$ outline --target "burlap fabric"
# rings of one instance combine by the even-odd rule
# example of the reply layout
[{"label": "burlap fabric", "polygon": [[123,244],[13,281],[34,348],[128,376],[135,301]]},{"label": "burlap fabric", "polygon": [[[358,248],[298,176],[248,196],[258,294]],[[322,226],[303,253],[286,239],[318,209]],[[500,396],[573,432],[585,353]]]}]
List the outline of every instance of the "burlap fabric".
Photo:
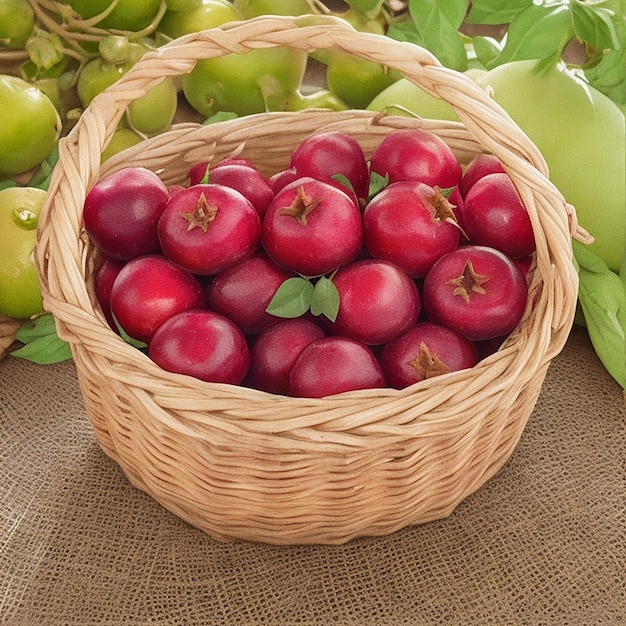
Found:
[{"label": "burlap fabric", "polygon": [[219,543],[181,521],[128,483],[120,471],[99,449],[84,413],[72,363],[40,367],[9,357],[0,362],[0,623],[13,626],[238,624],[299,625],[564,624],[581,625],[626,624],[626,420],[622,392],[601,367],[584,331],[575,328],[563,353],[552,363],[538,402],[512,458],[499,473],[444,520],[410,528],[382,538],[362,538],[341,546],[305,546],[281,547],[249,543]]}]

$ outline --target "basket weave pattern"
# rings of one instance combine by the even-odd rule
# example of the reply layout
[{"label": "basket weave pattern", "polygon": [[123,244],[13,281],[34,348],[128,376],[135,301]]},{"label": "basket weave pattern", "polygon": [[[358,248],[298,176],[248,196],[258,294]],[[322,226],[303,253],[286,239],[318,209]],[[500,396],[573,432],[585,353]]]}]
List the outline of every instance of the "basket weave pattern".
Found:
[{"label": "basket weave pattern", "polygon": [[0,360],[4,357],[14,342],[17,333],[23,321],[0,315]]},{"label": "basket weave pattern", "polygon": [[[443,518],[501,468],[513,451],[537,399],[549,362],[563,347],[573,319],[577,289],[570,240],[576,228],[575,214],[546,178],[546,166],[536,148],[499,107],[467,77],[442,67],[429,53],[413,45],[355,31],[337,20],[317,18],[305,20],[267,17],[189,35],[147,55],[117,83],[95,99],[70,135],[61,141],[59,160],[41,217],[37,255],[46,308],[56,316],[59,334],[71,343],[86,410],[102,449],[119,464],[133,485],[150,494],[166,508],[216,538],[253,540],[279,544],[344,542],[358,536],[387,534],[408,525]],[[285,167],[292,149],[311,132],[331,128],[346,131],[360,142],[367,156],[388,131],[402,127],[422,127],[441,136],[464,163],[481,150],[496,153],[512,177],[529,212],[537,239],[537,264],[531,278],[529,300],[523,321],[498,352],[471,369],[424,381],[404,390],[378,389],[345,393],[322,399],[290,398],[230,385],[205,383],[161,370],[144,355],[121,340],[107,326],[93,296],[93,272],[98,260],[82,228],[82,207],[86,193],[101,176],[131,164],[155,169],[167,184],[183,183],[190,165],[200,160],[216,160],[240,149],[268,174]],[[463,123],[390,117],[364,111],[267,113],[212,125],[181,124],[100,164],[100,153],[109,141],[127,105],[165,77],[189,72],[198,59],[278,45],[305,51],[334,47],[396,68],[422,88],[452,104]]]}]

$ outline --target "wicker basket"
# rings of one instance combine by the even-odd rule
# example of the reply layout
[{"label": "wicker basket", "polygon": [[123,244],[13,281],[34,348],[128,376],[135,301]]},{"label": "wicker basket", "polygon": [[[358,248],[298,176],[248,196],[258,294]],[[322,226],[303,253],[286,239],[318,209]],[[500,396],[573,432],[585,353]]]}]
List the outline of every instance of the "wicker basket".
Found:
[{"label": "wicker basket", "polygon": [[[403,527],[448,516],[461,501],[495,474],[509,458],[535,405],[549,362],[563,348],[573,319],[578,281],[572,263],[571,237],[577,227],[574,213],[546,178],[546,166],[536,148],[488,96],[463,75],[444,68],[424,49],[380,36],[356,32],[339,20],[264,17],[186,36],[143,58],[125,77],[94,100],[70,135],[61,141],[59,159],[41,219],[37,257],[47,308],[56,316],[59,334],[71,343],[86,410],[102,449],[122,467],[130,482],[186,521],[220,540],[241,539],[278,544],[318,543],[339,544],[358,536],[387,534]],[[480,151],[490,151],[500,157],[518,187],[534,225],[538,249],[524,321],[498,352],[471,369],[428,380],[403,390],[379,389],[344,393],[321,399],[296,399],[225,384],[210,384],[162,370],[110,331],[93,297],[94,252],[83,230],[81,212],[86,193],[99,177],[127,165],[141,165],[157,171],[168,184],[184,182],[189,165],[203,159],[219,158],[240,149],[269,173],[285,167],[291,149],[309,133],[329,128],[344,130],[359,139],[367,154],[390,129],[420,126],[440,135],[464,162]],[[379,115],[365,111],[268,113],[205,126],[186,122],[101,164],[100,157],[128,103],[168,76],[188,73],[198,59],[278,45],[309,52],[321,48],[339,48],[395,68],[427,91],[448,101],[457,111],[462,124]]]},{"label": "wicker basket", "polygon": [[1,315],[0,316],[0,360],[6,355],[13,344],[17,333],[23,321]]}]

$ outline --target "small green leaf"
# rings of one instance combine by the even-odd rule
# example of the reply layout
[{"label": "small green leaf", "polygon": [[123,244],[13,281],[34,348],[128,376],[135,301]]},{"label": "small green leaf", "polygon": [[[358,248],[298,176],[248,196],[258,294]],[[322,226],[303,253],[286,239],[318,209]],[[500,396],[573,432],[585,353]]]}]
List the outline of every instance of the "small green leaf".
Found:
[{"label": "small green leaf", "polygon": [[144,342],[130,337],[122,327],[114,314],[112,314],[113,319],[122,339],[127,343],[132,346],[139,349],[143,349],[147,347],[147,344]]},{"label": "small green leaf", "polygon": [[370,176],[370,180],[368,194],[368,199],[372,198],[385,188],[389,182],[389,176],[385,175],[384,177],[377,173],[372,171]]},{"label": "small green leaf", "polygon": [[467,55],[462,35],[458,30],[462,23],[469,4],[468,0],[409,0],[409,14],[423,43],[423,47],[429,50],[444,66],[464,72],[467,68]]},{"label": "small green leaf", "polygon": [[413,22],[407,21],[398,21],[396,22],[391,22],[388,27],[386,34],[390,38],[400,42],[409,42],[424,47],[424,41],[420,34],[417,30]]},{"label": "small green leaf", "polygon": [[24,322],[17,333],[16,339],[25,345],[11,353],[12,356],[24,359],[42,365],[51,364],[71,359],[72,355],[69,344],[58,336],[53,316],[49,314],[45,314],[36,318]]},{"label": "small green leaf", "polygon": [[570,6],[564,4],[545,6],[539,6],[533,4],[517,15],[509,25],[504,45],[500,53],[488,67],[499,65],[513,61],[533,59],[543,59],[551,57],[559,57],[567,44],[574,36]]},{"label": "small green leaf", "polygon": [[453,187],[441,188],[439,188],[439,192],[442,194],[445,199],[448,199],[453,192],[453,191],[458,187],[454,186]]},{"label": "small green leaf", "polygon": [[338,291],[332,280],[322,275],[318,280],[315,285],[312,296],[310,307],[311,313],[316,316],[324,315],[333,322],[335,321],[339,310],[340,300],[340,296]]},{"label": "small green leaf", "polygon": [[59,155],[58,146],[55,147],[46,160],[41,164],[29,183],[29,186],[36,187],[47,191],[54,168],[58,160]]},{"label": "small green leaf", "polygon": [[533,4],[533,0],[473,0],[466,20],[468,24],[485,25],[497,25],[510,23],[520,12]]},{"label": "small green leaf", "polygon": [[613,18],[613,13],[608,9],[596,6],[580,0],[572,0],[570,4],[571,8],[572,20],[575,35],[578,40],[587,44],[596,50],[615,49],[619,48],[620,44]]},{"label": "small green leaf", "polygon": [[292,277],[287,279],[280,285],[266,309],[267,312],[278,317],[285,318],[294,318],[299,317],[309,310],[313,296],[314,288],[313,284],[307,279],[300,277]]},{"label": "small green leaf", "polygon": [[354,192],[354,188],[350,180],[344,175],[339,173],[332,176],[330,177],[334,180],[345,186],[349,189]]},{"label": "small green leaf", "polygon": [[484,36],[473,36],[472,41],[473,48],[477,59],[481,64],[484,67],[490,66],[501,52],[501,47],[499,42],[493,38]]},{"label": "small green leaf", "polygon": [[239,117],[236,113],[223,111],[219,111],[208,118],[204,120],[203,125],[207,125],[220,122],[236,119]]},{"label": "small green leaf", "polygon": [[40,68],[49,69],[62,62],[64,57],[64,43],[60,36],[55,33],[49,32],[36,27],[33,32],[33,35],[26,41],[25,48],[29,55],[30,59]]},{"label": "small green leaf", "polygon": [[586,327],[592,344],[597,355],[609,373],[622,387],[626,389],[626,290],[619,276],[610,270],[603,261],[579,242],[572,241],[579,274],[579,287],[578,302],[583,313]]},{"label": "small green leaf", "polygon": [[0,181],[0,190],[19,186],[19,183],[11,179],[6,180]]}]

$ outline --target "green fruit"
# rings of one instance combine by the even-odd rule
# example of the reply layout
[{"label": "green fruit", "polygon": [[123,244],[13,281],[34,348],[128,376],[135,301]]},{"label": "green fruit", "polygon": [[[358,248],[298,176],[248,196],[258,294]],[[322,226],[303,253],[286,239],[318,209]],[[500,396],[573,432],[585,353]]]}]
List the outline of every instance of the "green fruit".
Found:
[{"label": "green fruit", "polygon": [[61,128],[61,121],[57,110],[52,102],[40,89],[18,77],[0,74],[0,108],[2,119],[0,126],[0,177],[9,177],[29,170],[37,166],[45,160],[56,146]]},{"label": "green fruit", "polygon": [[36,244],[37,228],[40,211],[46,196],[46,191],[32,187],[11,187],[0,191],[0,314],[17,319],[25,319],[43,312],[43,304],[37,272],[33,260],[33,251]]},{"label": "green fruit", "polygon": [[308,0],[234,0],[233,3],[235,7],[245,19],[265,15],[279,15],[294,16],[303,15],[311,12],[311,8]]},{"label": "green fruit", "polygon": [[[159,11],[161,0],[118,0],[114,9],[104,18],[96,23],[97,27],[105,29],[113,29],[137,32],[149,26]],[[89,19],[105,11],[111,4],[111,0],[65,0],[64,4],[69,4],[83,19]]]},{"label": "green fruit", "polygon": [[132,130],[128,128],[119,128],[114,134],[106,148],[103,151],[101,155],[101,164],[116,154],[142,141],[142,137]]},{"label": "green fruit", "polygon": [[328,56],[327,75],[327,85],[332,92],[353,108],[364,108],[379,94],[402,77],[399,73],[375,62],[360,58],[348,53],[334,51]]},{"label": "green fruit", "polygon": [[626,142],[625,120],[623,113],[609,98],[592,87],[562,64],[543,67],[535,60],[508,63],[497,67],[477,78],[478,83],[493,93],[494,100],[504,108],[537,146],[547,162],[551,180],[559,189],[567,201],[575,207],[579,223],[596,239],[589,247],[611,269],[617,272],[626,250]]},{"label": "green fruit", "polygon": [[406,78],[401,78],[378,94],[366,108],[371,111],[386,111],[392,115],[409,116],[413,113],[425,118],[458,121],[458,118],[451,106],[445,101],[430,95]]},{"label": "green fruit", "polygon": [[12,49],[24,49],[27,41],[33,30],[35,18],[32,8],[27,0],[0,0],[0,47],[4,47]]},{"label": "green fruit", "polygon": [[163,17],[159,24],[159,32],[173,39],[195,32],[220,26],[225,23],[241,19],[241,15],[231,3],[224,0],[202,0],[198,5],[185,11],[168,10]]},{"label": "green fruit", "polygon": [[220,111],[235,113],[240,116],[269,111],[291,110],[293,99],[298,97],[298,92],[303,80],[307,62],[307,54],[279,47],[253,50],[244,54],[230,54],[217,58],[199,60],[192,72],[183,77],[183,92],[190,105],[207,118]]},{"label": "green fruit", "polygon": [[166,77],[163,81],[151,89],[143,96],[133,101],[128,108],[128,114],[130,123],[135,130],[146,135],[153,135],[163,131],[171,124],[176,112],[178,100],[178,95],[175,81],[170,77]]},{"label": "green fruit", "polygon": [[112,64],[105,61],[101,58],[97,57],[88,62],[83,68],[79,75],[76,87],[78,97],[83,107],[86,108],[96,96],[112,85],[128,71],[132,65],[131,61],[119,64]]}]

